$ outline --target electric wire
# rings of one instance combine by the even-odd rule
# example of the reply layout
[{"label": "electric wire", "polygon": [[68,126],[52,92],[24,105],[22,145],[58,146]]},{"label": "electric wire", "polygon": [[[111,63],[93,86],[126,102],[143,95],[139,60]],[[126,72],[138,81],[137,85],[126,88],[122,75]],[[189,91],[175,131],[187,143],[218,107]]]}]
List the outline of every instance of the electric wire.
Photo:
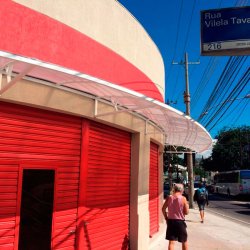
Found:
[{"label": "electric wire", "polygon": [[179,37],[180,25],[181,15],[183,7],[183,0],[181,0],[181,6],[178,18],[177,28],[177,32],[175,42],[174,53],[172,61],[173,61],[176,56],[176,52],[178,39]]},{"label": "electric wire", "polygon": [[[231,126],[235,126],[234,125],[241,116],[244,111],[250,100],[245,99],[241,99],[230,111],[231,112],[227,112],[227,114],[223,119],[219,120],[217,124],[221,124],[219,123],[224,122],[230,117],[233,116],[233,118],[230,122]],[[245,106],[241,106],[242,103],[243,105],[245,100],[246,102]],[[235,113],[237,112],[237,113],[235,116],[234,113]]]},{"label": "electric wire", "polygon": [[216,68],[216,65],[218,65],[218,58],[213,57],[209,59],[208,65],[204,71],[201,78],[200,82],[197,87],[193,95],[192,100],[192,109],[196,107],[198,102],[201,97],[202,93],[204,93],[204,88],[205,90],[207,86],[209,82],[209,81],[213,74]]},{"label": "electric wire", "polygon": [[242,111],[241,109],[238,113],[238,116],[235,118],[234,119],[232,122],[233,125],[236,124],[239,119],[242,115],[250,101],[250,100],[246,100],[246,102],[242,109]]},{"label": "electric wire", "polygon": [[235,87],[233,90],[228,96],[225,101],[219,104],[217,110],[212,111],[210,116],[206,116],[207,120],[202,123],[205,123],[205,126],[208,127],[210,123],[216,119],[216,116],[220,114],[225,106],[227,106],[228,102],[234,101],[237,96],[235,97],[233,96],[237,95],[238,95],[242,92],[238,93],[236,92],[239,92],[239,88],[242,83],[243,82],[239,82]]},{"label": "electric wire", "polygon": [[[206,114],[208,109],[210,109],[222,100],[224,100],[226,94],[229,90],[230,87],[233,86],[233,81],[238,74],[240,69],[242,65],[242,61],[245,62],[246,58],[242,57],[230,57],[225,66],[218,81],[213,90],[199,117],[198,116],[198,121],[202,121],[205,123],[208,118],[208,116],[205,117],[203,114]],[[237,71],[237,74],[234,73]]]},{"label": "electric wire", "polygon": [[[209,79],[212,74],[213,71],[214,73],[215,67],[214,68],[212,72],[207,68],[212,68],[211,63],[212,60],[215,60],[211,58],[210,59],[205,70],[204,70],[200,83],[198,84],[193,97],[192,100],[192,109],[198,107],[197,105],[199,98],[200,100],[201,95],[204,91],[204,90],[209,82]],[[235,6],[241,6],[247,3],[249,1],[238,1],[238,0],[235,2]],[[220,7],[222,3],[222,1],[220,1],[219,6]],[[218,59],[216,65],[220,63],[219,62]],[[211,73],[209,76],[208,73]],[[217,56],[216,60],[218,58]]]},{"label": "electric wire", "polygon": [[[236,68],[236,64],[242,64],[242,59],[236,59],[233,57],[228,57],[226,64],[227,64],[227,68],[222,71],[218,81],[220,83],[213,91],[214,93],[209,98],[205,105],[201,114],[211,107],[217,102],[222,99],[226,96],[226,92],[222,91],[225,90],[230,91],[230,84],[227,84],[227,82],[231,82],[231,85],[234,85],[232,79],[235,79],[238,75],[234,72],[239,72],[240,70]],[[192,97],[192,103],[191,101],[192,109],[196,109],[201,108],[197,104],[201,97],[210,82],[210,79],[215,71],[217,66],[221,64],[220,59],[223,57],[211,57],[208,62],[207,65],[204,69],[203,73]],[[194,13],[196,0],[194,0],[192,7],[192,14],[189,20],[188,26],[184,42],[183,53],[188,46],[188,41],[190,36],[190,32]],[[176,95],[177,91],[176,91],[180,77],[180,66],[177,72],[177,77],[175,83],[173,87],[173,92],[172,96],[176,97],[175,100],[179,100],[181,95],[183,91],[178,91],[177,98]],[[177,43],[180,34],[178,30],[177,32],[175,40],[174,54],[173,58],[175,58],[177,49]],[[179,30],[181,20],[180,16],[182,12],[183,6],[183,0],[181,3],[181,7],[178,18],[178,28]],[[234,2],[236,6],[243,6],[247,1],[238,1]],[[193,72],[199,67],[193,67],[190,74],[189,74],[191,79]],[[170,71],[168,75],[167,82],[168,80],[174,72]],[[222,0],[218,3],[219,9],[222,4]],[[208,119],[209,117],[205,118]],[[172,63],[171,66],[172,69]]]},{"label": "electric wire", "polygon": [[[237,98],[243,91],[245,87],[249,84],[250,78],[250,67],[245,73],[237,84],[228,96],[227,100],[228,100],[231,102],[227,102],[228,105],[227,105],[226,109],[224,109],[225,105],[221,105],[214,115],[210,117],[210,119],[205,125],[205,127],[209,127],[209,131],[210,130],[215,127],[222,118],[226,113],[229,109],[233,103]],[[218,116],[220,113],[220,116],[216,118],[217,114]],[[231,99],[232,97],[234,99]],[[233,100],[231,101],[229,100]],[[224,103],[226,104],[226,102]]]},{"label": "electric wire", "polygon": [[186,49],[188,42],[190,30],[193,18],[195,6],[196,6],[196,0],[193,1],[193,2],[191,14],[191,19],[190,17],[188,27],[186,35],[184,42],[184,48],[182,52],[182,54],[183,56],[186,51]]},{"label": "electric wire", "polygon": [[[193,1],[193,2],[191,14],[191,18],[189,20],[188,28],[186,34],[184,45],[184,48],[182,53],[183,55],[185,51],[187,46],[190,32],[193,19],[195,7],[196,5],[196,0]],[[172,61],[173,61],[174,57],[175,59],[176,53],[176,49],[177,41],[179,36],[179,32],[178,31],[176,37],[175,41],[174,54]],[[180,24],[180,14],[182,13],[183,1],[181,3],[181,9],[179,13],[178,20],[178,24],[177,26],[179,30]],[[171,76],[172,70],[171,72],[172,67],[172,64],[171,64],[169,72],[170,72],[167,77],[166,82],[166,83],[169,82],[170,74]],[[176,88],[177,84],[175,84],[172,93],[172,97],[176,91]],[[180,97],[180,93],[179,95],[174,99],[179,99]],[[192,72],[196,69],[193,68],[193,70],[190,74],[190,76],[192,76]],[[219,6],[221,6],[222,0],[220,0]],[[180,71],[178,69],[178,76]],[[199,59],[200,61],[200,58]]]}]

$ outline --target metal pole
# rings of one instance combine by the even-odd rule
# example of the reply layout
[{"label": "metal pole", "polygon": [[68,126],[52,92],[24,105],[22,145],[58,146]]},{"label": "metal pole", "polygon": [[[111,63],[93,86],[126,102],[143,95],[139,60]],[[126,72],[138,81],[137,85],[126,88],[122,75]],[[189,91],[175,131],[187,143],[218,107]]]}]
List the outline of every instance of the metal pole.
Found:
[{"label": "metal pole", "polygon": [[173,182],[172,179],[172,168],[171,161],[172,163],[171,159],[171,155],[169,153],[168,156],[168,165],[169,163],[168,174],[169,182],[170,192],[172,189]]},{"label": "metal pole", "polygon": [[[191,149],[187,149],[187,160],[188,180],[188,187],[189,207],[192,208],[194,207],[194,203],[193,199],[194,193],[194,185],[193,168],[192,151]],[[175,65],[181,64],[185,66],[185,84],[186,86],[184,94],[184,102],[186,105],[186,115],[190,116],[190,99],[189,86],[189,82],[188,65],[191,64],[198,64],[201,62],[188,62],[188,55],[189,54],[185,53],[185,62],[175,63],[177,62],[172,62],[172,64],[177,64]]]},{"label": "metal pole", "polygon": [[[189,203],[189,207],[192,208],[194,207],[194,203],[193,199],[194,195],[194,185],[193,170],[192,151],[191,149],[187,149],[187,161],[188,179],[188,191]],[[186,105],[186,115],[190,116],[190,102],[189,83],[188,64],[188,55],[189,54],[185,53],[185,79],[186,87],[184,95],[184,102]]]},{"label": "metal pole", "polygon": [[194,193],[194,186],[193,169],[192,152],[189,148],[188,150],[187,155],[187,161],[188,177],[188,191],[189,203],[189,207],[192,208],[194,207],[194,199],[193,201]]},{"label": "metal pole", "polygon": [[189,81],[188,64],[188,55],[189,54],[185,53],[185,87],[186,85],[184,96],[184,102],[186,105],[186,115],[190,116],[190,100],[189,85]]}]

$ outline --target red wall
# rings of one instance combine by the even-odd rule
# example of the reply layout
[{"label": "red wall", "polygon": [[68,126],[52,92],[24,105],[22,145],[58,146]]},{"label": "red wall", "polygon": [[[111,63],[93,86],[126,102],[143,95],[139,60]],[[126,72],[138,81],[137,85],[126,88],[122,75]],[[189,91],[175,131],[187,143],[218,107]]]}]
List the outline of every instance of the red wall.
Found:
[{"label": "red wall", "polygon": [[153,82],[142,72],[133,65],[116,53],[92,39],[81,33],[55,20],[26,7],[15,3],[9,0],[1,1],[0,10],[0,25],[1,29],[0,36],[0,50],[28,57],[35,58],[82,72],[111,82],[131,89],[163,102],[162,96]]}]

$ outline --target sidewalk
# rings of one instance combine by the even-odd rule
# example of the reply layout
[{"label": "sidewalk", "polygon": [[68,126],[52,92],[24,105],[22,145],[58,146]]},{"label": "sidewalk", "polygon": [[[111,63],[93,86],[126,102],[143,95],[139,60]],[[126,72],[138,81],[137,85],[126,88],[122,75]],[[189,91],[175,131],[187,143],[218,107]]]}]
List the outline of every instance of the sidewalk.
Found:
[{"label": "sidewalk", "polygon": [[[203,224],[200,221],[199,212],[197,208],[193,209],[190,209],[189,215],[186,216],[186,220],[188,233],[188,240],[189,250],[250,250],[250,226],[246,226],[230,220],[225,218],[222,216],[216,215],[206,210],[205,211],[205,220]],[[159,235],[156,235],[156,240],[152,239],[150,246],[150,250],[167,250],[168,242],[165,238],[165,233],[166,225],[161,224]],[[175,250],[181,250],[181,243],[177,242],[175,244]]]}]

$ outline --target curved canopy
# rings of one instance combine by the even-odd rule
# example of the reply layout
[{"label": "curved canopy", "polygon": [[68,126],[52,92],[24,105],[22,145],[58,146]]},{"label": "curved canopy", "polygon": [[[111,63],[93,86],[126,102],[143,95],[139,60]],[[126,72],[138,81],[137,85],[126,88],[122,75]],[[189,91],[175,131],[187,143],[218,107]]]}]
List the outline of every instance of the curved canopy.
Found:
[{"label": "curved canopy", "polygon": [[198,152],[202,152],[210,148],[212,144],[212,139],[206,129],[190,117],[179,111],[167,105],[139,93],[95,77],[79,72],[37,60],[23,57],[1,51],[0,52],[0,64],[1,72],[7,74],[15,73],[15,77],[12,77],[8,84],[0,89],[0,95],[6,91],[19,80],[24,77],[27,76],[46,81],[56,85],[57,86],[62,86],[71,89],[75,89],[85,93],[89,93],[97,98],[101,98],[110,102],[116,107],[117,112],[134,112],[138,114],[148,121],[155,124],[166,136],[166,144],[186,147]]}]

